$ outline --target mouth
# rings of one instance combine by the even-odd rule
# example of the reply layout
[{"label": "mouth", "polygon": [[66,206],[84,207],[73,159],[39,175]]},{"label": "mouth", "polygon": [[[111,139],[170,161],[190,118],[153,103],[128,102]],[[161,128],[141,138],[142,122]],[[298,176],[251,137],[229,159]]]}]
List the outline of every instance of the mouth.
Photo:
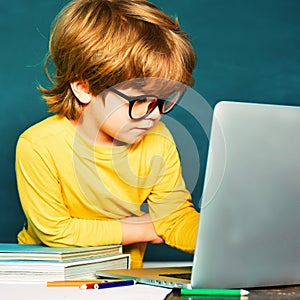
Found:
[{"label": "mouth", "polygon": [[151,129],[153,127],[140,127],[136,128],[136,129],[144,131],[147,131]]},{"label": "mouth", "polygon": [[133,131],[134,130],[140,134],[144,134],[152,128],[154,127],[155,123],[153,122],[148,122],[145,124],[135,124],[137,125],[133,127]]},{"label": "mouth", "polygon": [[143,136],[153,127],[138,127],[134,128],[134,130],[138,136]]}]

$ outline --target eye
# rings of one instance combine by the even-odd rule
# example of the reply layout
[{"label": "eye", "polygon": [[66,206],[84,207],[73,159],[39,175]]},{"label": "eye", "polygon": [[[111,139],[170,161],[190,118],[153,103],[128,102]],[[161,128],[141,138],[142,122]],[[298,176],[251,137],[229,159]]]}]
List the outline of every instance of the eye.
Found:
[{"label": "eye", "polygon": [[139,97],[141,98],[137,98],[136,101],[141,104],[144,103],[149,103],[156,102],[157,100],[157,98],[155,97]]},{"label": "eye", "polygon": [[140,99],[135,99],[139,102],[137,103],[142,103],[140,104],[144,103],[149,102],[148,98],[138,98]]}]

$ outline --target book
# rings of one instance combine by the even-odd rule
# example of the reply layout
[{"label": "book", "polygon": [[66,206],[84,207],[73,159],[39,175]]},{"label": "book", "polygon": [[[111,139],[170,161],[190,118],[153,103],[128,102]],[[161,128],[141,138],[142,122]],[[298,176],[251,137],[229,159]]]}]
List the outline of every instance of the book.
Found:
[{"label": "book", "polygon": [[79,259],[83,259],[109,255],[122,254],[122,245],[110,245],[87,247],[50,247],[42,245],[30,244],[20,244],[0,243],[0,260],[36,260],[59,261],[67,261]]},{"label": "book", "polygon": [[96,279],[96,271],[110,269],[128,269],[130,266],[130,254],[117,254],[113,255],[107,255],[96,258],[82,259],[70,261],[49,261],[27,260],[0,260],[0,281],[19,282],[23,281],[34,282],[39,282],[76,279]]}]

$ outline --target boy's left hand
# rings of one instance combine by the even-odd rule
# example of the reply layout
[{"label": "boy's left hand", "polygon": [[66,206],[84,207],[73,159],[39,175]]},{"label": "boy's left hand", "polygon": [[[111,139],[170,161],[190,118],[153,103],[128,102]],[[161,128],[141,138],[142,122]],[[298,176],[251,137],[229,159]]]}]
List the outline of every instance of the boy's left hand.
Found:
[{"label": "boy's left hand", "polygon": [[128,217],[121,220],[122,228],[123,231],[122,242],[123,245],[141,242],[147,242],[155,244],[161,244],[165,241],[159,236],[158,236],[156,232],[150,216],[149,214],[145,214],[138,217]]}]

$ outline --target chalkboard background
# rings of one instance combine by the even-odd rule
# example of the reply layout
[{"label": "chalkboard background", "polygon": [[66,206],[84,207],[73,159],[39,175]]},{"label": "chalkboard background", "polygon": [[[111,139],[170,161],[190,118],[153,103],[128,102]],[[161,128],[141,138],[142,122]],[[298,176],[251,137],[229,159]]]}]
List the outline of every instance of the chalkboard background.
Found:
[{"label": "chalkboard background", "polygon": [[[196,81],[193,92],[201,94],[207,103],[212,107],[222,99],[293,105],[300,105],[300,0],[198,0],[172,1],[154,0],[152,1],[169,14],[178,18],[182,28],[189,33],[197,55],[197,66],[194,74]],[[0,113],[1,146],[0,167],[0,242],[15,242],[17,233],[25,220],[18,199],[14,170],[15,147],[18,136],[25,129],[48,115],[46,106],[36,90],[37,83],[48,84],[43,72],[43,60],[46,53],[50,26],[54,16],[68,1],[43,0],[17,0],[13,1],[0,1],[0,30],[1,34],[0,63],[1,68],[0,77],[1,92]],[[195,189],[191,187],[196,207],[201,194],[207,144],[206,135],[198,129],[193,130],[192,118],[186,116],[184,110],[178,110],[173,116],[187,128],[199,152],[197,157],[188,157],[189,147],[179,147],[184,160],[184,172],[188,186],[191,186],[189,179],[194,180],[192,167],[194,159],[199,160],[200,170]],[[192,256],[162,245],[149,247],[146,254],[146,260],[189,260]],[[176,141],[182,141],[182,137],[174,132]],[[195,105],[195,110],[200,109]]]}]

